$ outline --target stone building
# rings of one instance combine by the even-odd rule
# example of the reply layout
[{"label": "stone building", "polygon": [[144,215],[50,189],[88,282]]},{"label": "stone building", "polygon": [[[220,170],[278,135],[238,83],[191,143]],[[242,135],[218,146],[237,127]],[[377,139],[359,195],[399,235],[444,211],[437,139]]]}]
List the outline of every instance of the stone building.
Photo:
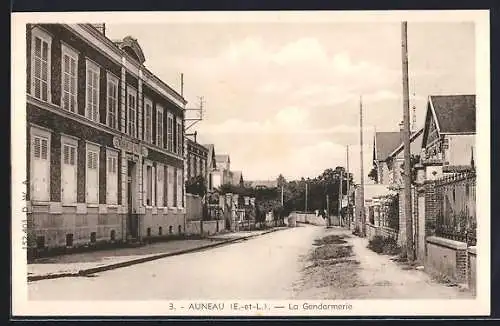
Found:
[{"label": "stone building", "polygon": [[57,247],[69,247],[112,241],[132,241],[150,237],[183,232],[185,218],[184,169],[184,117],[185,99],[145,67],[145,56],[137,41],[129,36],[115,43],[103,34],[104,30],[89,24],[37,24],[27,26],[26,41],[27,55],[27,149],[28,211],[30,248],[42,250]]},{"label": "stone building", "polygon": [[200,144],[195,141],[197,140],[186,139],[187,145],[187,180],[200,175],[205,179],[207,178],[207,162],[209,151],[209,149]]}]

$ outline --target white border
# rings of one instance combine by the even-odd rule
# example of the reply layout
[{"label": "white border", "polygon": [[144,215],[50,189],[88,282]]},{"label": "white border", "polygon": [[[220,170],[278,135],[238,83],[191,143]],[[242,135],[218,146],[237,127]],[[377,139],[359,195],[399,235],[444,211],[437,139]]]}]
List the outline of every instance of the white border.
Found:
[{"label": "white border", "polygon": [[[329,311],[275,311],[265,312],[267,316],[298,315],[420,315],[488,315],[490,310],[490,235],[490,193],[490,149],[489,30],[489,14],[488,10],[472,11],[451,11],[398,11],[334,12],[320,11],[298,12],[180,12],[166,13],[144,12],[128,12],[32,13],[12,13],[12,53],[26,53],[26,23],[39,22],[77,23],[84,21],[90,23],[99,23],[103,21],[107,23],[134,23],[143,22],[163,24],[168,23],[196,23],[293,22],[307,23],[330,22],[399,22],[404,19],[410,23],[419,22],[443,22],[472,21],[476,22],[476,95],[478,135],[477,140],[477,153],[482,153],[477,158],[477,166],[480,171],[477,181],[479,194],[477,198],[478,226],[478,272],[477,299],[471,300],[352,300],[353,310],[333,312]],[[26,124],[26,55],[12,55],[12,86],[13,112],[11,120],[13,135],[16,142],[12,147],[12,166],[16,167],[12,172],[12,206],[13,211],[12,236],[12,315],[52,315],[60,313],[67,315],[169,315],[167,303],[162,301],[137,302],[133,301],[110,301],[38,302],[30,304],[27,298],[27,272],[25,252],[22,248],[22,222],[26,218],[22,213],[25,203],[20,199],[27,186],[22,183],[26,178],[26,139],[17,134]],[[258,315],[256,312],[222,310],[218,315]],[[207,313],[176,310],[175,315],[217,315],[216,311]],[[280,301],[280,305],[287,305],[289,301]],[[270,302],[263,299],[262,303]]]}]

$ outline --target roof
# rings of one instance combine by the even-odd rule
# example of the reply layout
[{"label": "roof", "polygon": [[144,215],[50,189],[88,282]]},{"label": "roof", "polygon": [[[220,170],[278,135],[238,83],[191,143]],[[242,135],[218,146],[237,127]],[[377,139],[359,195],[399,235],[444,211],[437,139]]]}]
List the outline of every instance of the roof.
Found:
[{"label": "roof", "polygon": [[375,132],[374,155],[375,155],[374,160],[383,161],[389,157],[389,156],[402,142],[401,131],[395,132]]},{"label": "roof", "polygon": [[[423,132],[424,128],[422,128],[414,132],[413,133],[410,137],[410,144],[418,138]],[[404,142],[401,142],[399,146],[398,146],[390,153],[388,157],[391,157],[397,155],[404,147]]]},{"label": "roof", "polygon": [[136,39],[130,36],[126,36],[123,40],[119,40],[113,41],[120,49],[135,57],[142,65],[145,61],[145,57],[141,47],[140,46]]},{"label": "roof", "polygon": [[242,171],[231,171],[231,173],[232,181],[233,185],[239,185],[242,179]]},{"label": "roof", "polygon": [[245,182],[248,186],[255,187],[264,187],[273,188],[278,186],[278,184],[277,180],[256,180],[252,181],[249,181]]},{"label": "roof", "polygon": [[428,98],[435,115],[440,133],[476,133],[476,110],[475,95],[434,95]]},{"label": "roof", "polygon": [[227,162],[229,162],[229,155],[225,154],[221,154],[219,155],[215,155],[215,158],[216,162],[222,163]]}]

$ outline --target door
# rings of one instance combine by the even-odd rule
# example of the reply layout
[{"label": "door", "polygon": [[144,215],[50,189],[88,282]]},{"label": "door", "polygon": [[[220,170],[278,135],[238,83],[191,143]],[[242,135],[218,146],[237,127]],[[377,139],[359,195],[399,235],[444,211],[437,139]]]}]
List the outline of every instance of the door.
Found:
[{"label": "door", "polygon": [[127,187],[128,209],[128,219],[129,233],[132,238],[138,238],[138,224],[137,215],[135,211],[135,197],[134,193],[135,187],[136,164],[132,161],[128,161],[127,180]]}]

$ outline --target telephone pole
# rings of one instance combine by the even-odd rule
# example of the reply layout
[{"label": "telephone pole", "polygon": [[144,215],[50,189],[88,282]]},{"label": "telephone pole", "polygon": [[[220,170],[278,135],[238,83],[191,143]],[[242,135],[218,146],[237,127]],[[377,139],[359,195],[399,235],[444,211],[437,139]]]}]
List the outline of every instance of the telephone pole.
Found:
[{"label": "telephone pole", "polygon": [[410,125],[409,102],[408,68],[407,30],[407,22],[403,21],[401,26],[402,40],[402,64],[403,86],[403,112],[404,122],[403,120],[404,128],[403,132],[404,150],[404,208],[406,224],[406,243],[407,257],[409,261],[414,261],[415,257],[413,249],[413,236],[411,192],[411,180],[410,151]]},{"label": "telephone pole", "polygon": [[366,215],[365,217],[364,196],[364,183],[363,148],[363,114],[362,101],[362,97],[360,97],[360,189],[359,193],[360,197],[360,212],[359,212],[361,224],[361,233],[363,237],[366,235],[366,227],[365,223]]},{"label": "telephone pole", "polygon": [[346,180],[346,185],[347,205],[347,219],[349,222],[349,228],[350,226],[351,219],[350,212],[349,204],[350,202],[350,183],[349,179],[350,175],[349,170],[349,145],[347,145],[346,148],[346,170],[347,168],[346,175],[347,175]]},{"label": "telephone pole", "polygon": [[284,188],[282,183],[281,188],[281,205],[283,208],[284,204]]},{"label": "telephone pole", "polygon": [[329,196],[330,195],[326,194],[326,212],[327,226],[330,226],[330,216],[329,211],[330,213],[329,208]]},{"label": "telephone pole", "polygon": [[339,190],[339,201],[338,210],[339,222],[339,226],[343,227],[342,218],[342,210],[341,212],[342,206],[342,195],[343,175],[343,170],[340,171]]},{"label": "telephone pole", "polygon": [[308,206],[308,184],[306,180],[305,189],[305,211],[307,214]]}]

